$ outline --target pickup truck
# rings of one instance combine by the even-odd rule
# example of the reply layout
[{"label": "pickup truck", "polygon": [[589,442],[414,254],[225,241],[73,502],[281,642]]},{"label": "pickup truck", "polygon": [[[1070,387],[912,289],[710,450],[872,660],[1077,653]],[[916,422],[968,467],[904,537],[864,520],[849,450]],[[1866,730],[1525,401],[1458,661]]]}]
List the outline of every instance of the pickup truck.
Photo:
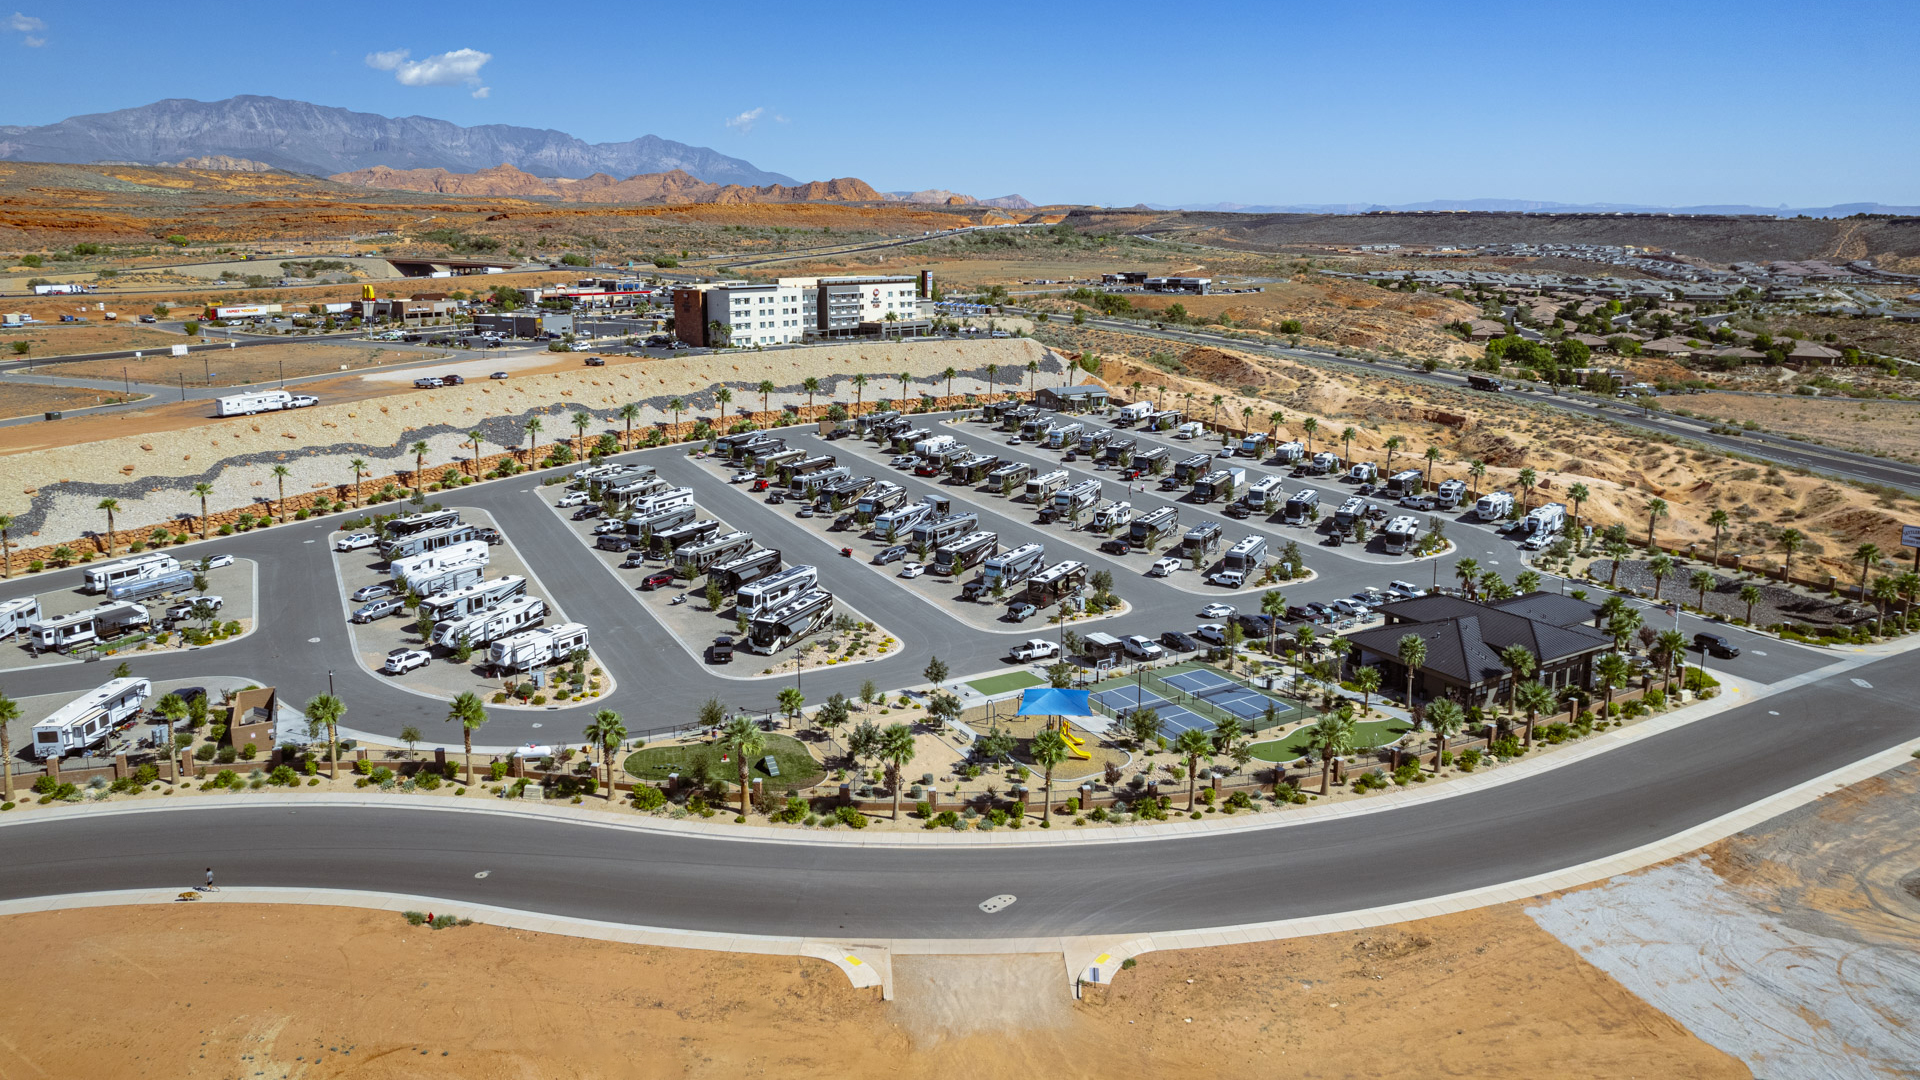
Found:
[{"label": "pickup truck", "polygon": [[1009,658],[1016,662],[1029,662],[1057,657],[1059,653],[1059,647],[1057,643],[1043,639],[1032,639],[1015,646],[1010,652]]}]

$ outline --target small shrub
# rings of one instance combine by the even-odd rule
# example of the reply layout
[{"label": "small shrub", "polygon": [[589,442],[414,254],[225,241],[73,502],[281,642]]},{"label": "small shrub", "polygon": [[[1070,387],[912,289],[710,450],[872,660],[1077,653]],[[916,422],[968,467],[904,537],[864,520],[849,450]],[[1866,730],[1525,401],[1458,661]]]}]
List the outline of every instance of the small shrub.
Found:
[{"label": "small shrub", "polygon": [[412,926],[420,926],[427,922],[425,913],[418,911],[408,910],[401,913],[404,919]]},{"label": "small shrub", "polygon": [[836,809],[835,814],[835,819],[853,829],[863,829],[869,824],[867,816],[850,806],[843,806]]},{"label": "small shrub", "polygon": [[635,788],[631,796],[633,804],[636,809],[646,811],[657,810],[666,804],[666,796],[659,788],[643,784]]}]

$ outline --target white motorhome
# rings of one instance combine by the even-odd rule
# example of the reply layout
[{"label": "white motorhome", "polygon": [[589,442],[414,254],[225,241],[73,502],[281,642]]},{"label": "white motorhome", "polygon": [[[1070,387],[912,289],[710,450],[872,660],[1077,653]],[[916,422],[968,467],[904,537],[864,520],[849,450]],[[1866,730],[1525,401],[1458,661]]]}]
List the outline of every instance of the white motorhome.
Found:
[{"label": "white motorhome", "polygon": [[1133,508],[1131,502],[1121,501],[1104,505],[1095,511],[1092,521],[1092,527],[1097,531],[1105,532],[1131,524],[1133,517]]},{"label": "white motorhome", "polygon": [[431,597],[465,588],[479,583],[484,576],[486,565],[485,561],[474,561],[430,569],[420,576],[407,579],[407,588],[418,592],[422,597]]},{"label": "white motorhome", "polygon": [[137,555],[108,564],[84,567],[82,591],[93,594],[107,593],[112,586],[125,582],[160,576],[181,569],[181,565],[176,558],[162,553],[154,552]]},{"label": "white motorhome", "polygon": [[835,600],[829,591],[815,589],[799,596],[781,607],[754,618],[750,625],[746,646],[750,652],[770,654],[780,651],[798,640],[832,624]]},{"label": "white motorhome", "polygon": [[463,636],[468,647],[479,648],[540,623],[548,614],[547,603],[541,598],[523,595],[505,601],[495,608],[479,612],[436,625],[431,640],[431,644],[450,650],[457,648]]},{"label": "white motorhome", "polygon": [[1276,463],[1283,464],[1293,464],[1301,460],[1305,454],[1305,448],[1302,442],[1294,441],[1288,441],[1277,445],[1274,449],[1273,458]]},{"label": "white motorhome", "polygon": [[1494,522],[1504,519],[1513,507],[1513,495],[1506,491],[1494,491],[1482,496],[1475,502],[1474,513],[1477,520],[1483,522]]},{"label": "white motorhome", "polygon": [[471,540],[432,551],[389,561],[390,580],[411,582],[430,573],[453,567],[476,563],[484,566],[490,559],[489,547],[484,541]]},{"label": "white motorhome", "polygon": [[937,513],[937,505],[929,499],[924,497],[922,501],[893,509],[874,518],[872,529],[878,535],[885,537],[891,532],[897,536],[903,535],[931,515]]},{"label": "white motorhome", "polygon": [[216,416],[223,417],[253,415],[263,412],[284,410],[292,407],[293,395],[286,390],[272,390],[221,397],[216,400]]},{"label": "white motorhome", "polygon": [[1130,423],[1143,420],[1154,413],[1153,404],[1145,401],[1137,401],[1121,407],[1116,412],[1116,420],[1123,420]]},{"label": "white motorhome", "polygon": [[1529,541],[1537,541],[1542,545],[1564,529],[1567,519],[1565,504],[1549,503],[1529,511],[1520,524],[1520,534]]},{"label": "white motorhome", "polygon": [[1360,462],[1352,465],[1347,471],[1346,478],[1349,482],[1360,483],[1371,483],[1378,479],[1378,465],[1371,462]]},{"label": "white motorhome", "polygon": [[115,724],[137,714],[152,691],[150,680],[136,678],[122,678],[112,680],[63,706],[34,726],[31,751],[34,757],[44,761],[84,750],[104,740],[112,731]]},{"label": "white motorhome", "polygon": [[1045,554],[1044,544],[1029,543],[989,557],[983,564],[981,580],[983,588],[989,591],[996,586],[1012,586],[1026,580],[1044,564]]},{"label": "white motorhome", "polygon": [[1339,466],[1339,458],[1337,454],[1323,451],[1312,456],[1301,468],[1306,472],[1312,475],[1326,475]]},{"label": "white motorhome", "polygon": [[530,670],[535,667],[564,660],[576,650],[589,648],[589,629],[582,624],[569,622],[552,627],[544,627],[520,632],[493,642],[488,647],[488,665],[497,671],[504,672]]},{"label": "white motorhome", "polygon": [[1246,488],[1240,501],[1251,513],[1265,513],[1271,511],[1275,502],[1284,494],[1281,477],[1269,475],[1250,483]]},{"label": "white motorhome", "polygon": [[1071,475],[1063,468],[1030,478],[1025,485],[1025,497],[1032,504],[1039,505],[1049,502],[1055,492],[1066,485]]},{"label": "white motorhome", "polygon": [[479,534],[477,528],[470,524],[457,524],[450,527],[431,529],[395,537],[382,543],[381,548],[382,555],[390,560],[408,557],[445,548],[478,539]]},{"label": "white motorhome", "polygon": [[32,624],[41,620],[41,609],[38,599],[34,597],[20,597],[0,603],[0,639],[10,637],[17,632],[25,630]]},{"label": "white motorhome", "polygon": [[1084,426],[1075,422],[1050,429],[1043,442],[1044,447],[1050,449],[1077,448]]},{"label": "white motorhome", "polygon": [[741,587],[735,595],[736,611],[750,618],[774,610],[815,587],[818,580],[817,567],[810,565],[799,565]]},{"label": "white motorhome", "polygon": [[1189,422],[1179,425],[1174,432],[1175,439],[1189,440],[1196,438],[1203,434],[1205,430],[1204,425],[1198,422]]},{"label": "white motorhome", "polygon": [[856,506],[856,512],[871,517],[900,506],[905,500],[906,492],[901,485],[888,481],[883,481],[876,484],[861,496]]},{"label": "white motorhome", "polygon": [[1099,480],[1087,479],[1055,492],[1053,502],[1053,510],[1056,515],[1064,517],[1079,511],[1087,510],[1096,504],[1100,498],[1101,486]]},{"label": "white motorhome", "polygon": [[1416,542],[1420,528],[1419,519],[1411,515],[1398,515],[1388,521],[1382,533],[1383,543],[1388,554],[1403,554]]},{"label": "white motorhome", "polygon": [[918,457],[929,458],[937,456],[959,446],[959,441],[956,437],[949,435],[935,435],[912,443],[912,450]]}]

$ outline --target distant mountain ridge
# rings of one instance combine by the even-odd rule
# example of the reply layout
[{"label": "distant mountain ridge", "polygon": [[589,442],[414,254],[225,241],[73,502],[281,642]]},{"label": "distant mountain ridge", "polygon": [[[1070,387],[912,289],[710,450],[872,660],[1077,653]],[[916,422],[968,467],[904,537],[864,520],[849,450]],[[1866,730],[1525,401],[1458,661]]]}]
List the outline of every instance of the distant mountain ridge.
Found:
[{"label": "distant mountain ridge", "polygon": [[682,171],[707,183],[758,186],[795,184],[792,178],[710,150],[648,135],[624,142],[591,144],[561,131],[502,125],[464,126],[420,116],[397,118],[264,96],[244,95],[213,102],[173,98],[134,108],[77,116],[45,126],[0,125],[0,160],[81,163],[120,161],[154,164],[210,156],[250,160],[288,171],[322,176],[383,166],[403,170],[438,168],[468,173],[506,163],[542,176],[581,178],[603,173],[628,176]]},{"label": "distant mountain ridge", "polygon": [[441,168],[397,170],[382,166],[329,176],[330,181],[354,186],[444,194],[554,199],[571,202],[684,204],[709,203],[883,202],[885,197],[860,179],[844,178],[800,184],[755,186],[707,183],[682,170],[634,175],[623,180],[601,172],[584,178],[540,177],[504,163],[495,167],[468,173],[453,173]]},{"label": "distant mountain ridge", "polygon": [[1578,204],[1510,199],[1474,199],[1466,200],[1434,200],[1418,203],[1391,205],[1368,203],[1276,205],[1225,203],[1199,204],[1136,204],[1141,208],[1163,211],[1254,213],[1286,213],[1344,215],[1380,212],[1583,213],[1641,213],[1687,215],[1757,215],[1789,218],[1801,216],[1821,218],[1846,217],[1858,214],[1883,214],[1906,216],[1920,214],[1920,207],[1864,203],[1839,204],[1825,207],[1763,207],[1739,204],[1687,206],[1683,207],[1605,203]]},{"label": "distant mountain ridge", "polygon": [[892,191],[884,193],[884,197],[890,200],[922,204],[955,206],[976,205],[990,206],[1003,209],[1034,209],[1037,205],[1017,194],[985,199],[978,199],[943,189],[927,189],[919,191]]}]

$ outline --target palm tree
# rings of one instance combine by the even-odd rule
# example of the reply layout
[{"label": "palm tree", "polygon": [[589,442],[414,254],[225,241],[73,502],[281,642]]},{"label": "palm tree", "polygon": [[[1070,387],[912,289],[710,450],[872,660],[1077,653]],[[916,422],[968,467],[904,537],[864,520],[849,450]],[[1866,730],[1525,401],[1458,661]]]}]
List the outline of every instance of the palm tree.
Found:
[{"label": "palm tree", "polygon": [[1351,441],[1357,434],[1357,430],[1352,426],[1346,426],[1340,434],[1344,444],[1343,458],[1350,464],[1351,460]]},{"label": "palm tree", "polygon": [[108,537],[107,554],[112,555],[115,545],[115,531],[114,515],[119,505],[116,499],[109,497],[100,500],[96,508],[105,512],[107,516],[107,525]]},{"label": "palm tree", "polygon": [[1676,629],[1669,629],[1658,633],[1652,650],[1660,658],[1665,688],[1670,691],[1673,668],[1677,662],[1683,661],[1687,647],[1687,640],[1682,632]]},{"label": "palm tree", "polygon": [[1323,714],[1307,732],[1307,746],[1321,755],[1322,767],[1320,794],[1325,797],[1329,792],[1329,778],[1333,759],[1352,750],[1355,725],[1350,705],[1344,705],[1341,709]]},{"label": "palm tree", "polygon": [[169,693],[160,699],[153,711],[165,721],[165,739],[166,753],[170,755],[177,753],[177,749],[173,744],[175,726],[189,717],[190,709],[186,702],[176,693]]},{"label": "palm tree", "polygon": [[347,708],[340,699],[330,694],[321,694],[310,700],[302,711],[309,723],[309,734],[315,738],[324,730],[329,744],[329,779],[337,778],[338,748],[337,727]]},{"label": "palm tree", "polygon": [[1604,546],[1610,562],[1609,589],[1614,588],[1618,570],[1625,557],[1630,553],[1630,549],[1624,541],[1610,541]]},{"label": "palm tree", "polygon": [[1385,465],[1386,470],[1390,475],[1393,457],[1404,445],[1404,441],[1399,435],[1389,436],[1384,444],[1387,454]]},{"label": "palm tree", "polygon": [[285,480],[290,474],[288,467],[283,464],[276,464],[271,471],[271,475],[276,479],[278,487],[278,506],[280,522],[285,525],[286,519],[286,509],[284,487]]},{"label": "palm tree", "polygon": [[1317,432],[1319,426],[1318,419],[1313,417],[1308,417],[1301,425],[1307,437],[1307,444],[1306,451],[1309,457],[1313,454],[1312,448],[1314,436]]},{"label": "palm tree", "polygon": [[483,435],[478,429],[467,432],[468,438],[473,449],[473,474],[476,479],[481,475],[481,446]]},{"label": "palm tree", "polygon": [[1276,409],[1269,413],[1268,417],[1270,424],[1270,438],[1277,438],[1277,430],[1279,425],[1284,419],[1284,415],[1282,410]]},{"label": "palm tree", "polygon": [[1242,430],[1244,434],[1250,434],[1251,428],[1251,421],[1255,411],[1253,406],[1243,406],[1241,411],[1243,422]]},{"label": "palm tree", "polygon": [[[989,363],[985,369],[989,376],[989,400],[997,391],[997,373],[1000,366],[996,363]],[[1137,381],[1134,385],[1136,394],[1140,385]]]},{"label": "palm tree", "polygon": [[[897,374],[896,378],[901,385],[901,390],[900,395],[903,403],[906,401],[910,377],[908,372],[903,371]],[[1034,366],[1037,371],[1037,363]]]},{"label": "palm tree", "polygon": [[1664,553],[1653,557],[1648,564],[1648,569],[1655,582],[1653,599],[1659,600],[1664,577],[1671,573],[1673,569],[1673,560]]},{"label": "palm tree", "polygon": [[1536,471],[1530,466],[1521,468],[1517,476],[1518,483],[1522,490],[1523,499],[1522,508],[1523,513],[1530,509],[1530,495],[1538,479]]},{"label": "palm tree", "polygon": [[1406,670],[1406,695],[1405,702],[1410,714],[1414,706],[1413,686],[1415,673],[1425,663],[1427,652],[1426,640],[1417,634],[1409,633],[1401,637],[1397,643],[1397,655]]},{"label": "palm tree", "polygon": [[1287,606],[1285,596],[1278,590],[1267,590],[1262,596],[1260,606],[1261,613],[1270,617],[1269,626],[1270,633],[1269,654],[1276,655],[1276,643],[1279,627],[1286,614]]},{"label": "palm tree", "polygon": [[1605,631],[1614,638],[1616,649],[1623,652],[1627,650],[1629,644],[1645,621],[1639,611],[1629,608],[1623,608],[1612,616]]},{"label": "palm tree", "polygon": [[1472,490],[1473,496],[1477,501],[1478,495],[1478,487],[1486,472],[1486,466],[1483,461],[1476,459],[1469,464],[1468,471],[1473,481]]},{"label": "palm tree", "polygon": [[667,407],[674,415],[674,436],[678,438],[678,428],[680,424],[680,416],[686,407],[683,399],[677,396],[669,400]]},{"label": "palm tree", "polygon": [[740,792],[740,816],[744,818],[748,812],[750,760],[764,752],[766,744],[764,734],[756,722],[746,716],[736,716],[722,729],[719,744],[735,756],[738,768]]},{"label": "palm tree", "polygon": [[915,757],[915,745],[911,728],[903,723],[891,724],[882,731],[878,755],[885,765],[888,783],[893,795],[893,819],[899,821],[904,769]]},{"label": "palm tree", "polygon": [[625,431],[622,446],[629,449],[632,444],[632,426],[634,421],[638,416],[641,410],[637,403],[627,403],[618,409],[616,415],[625,422]]},{"label": "palm tree", "polygon": [[724,431],[726,426],[726,415],[727,407],[733,399],[733,394],[731,388],[723,386],[716,392],[715,397],[720,406],[719,426]]},{"label": "palm tree", "polygon": [[1657,497],[1648,498],[1642,509],[1648,516],[1648,530],[1646,547],[1650,550],[1654,548],[1654,531],[1656,522],[1662,517],[1667,516],[1669,508],[1664,500]]},{"label": "palm tree", "polygon": [[1060,732],[1051,726],[1040,731],[1031,741],[1027,755],[1043,770],[1043,826],[1050,824],[1051,801],[1051,784],[1053,771],[1068,755],[1068,745]]},{"label": "palm tree", "polygon": [[0,801],[13,803],[12,766],[11,744],[7,726],[18,720],[21,714],[20,706],[11,699],[0,694],[0,787],[4,787],[0,794]]},{"label": "palm tree", "polygon": [[1537,657],[1524,645],[1516,643],[1508,646],[1500,651],[1501,660],[1510,670],[1510,701],[1514,701],[1521,680],[1531,677],[1538,665]]},{"label": "palm tree", "polygon": [[416,455],[416,468],[413,475],[416,494],[423,494],[423,486],[424,456],[430,449],[429,444],[424,441],[415,441],[409,449]]},{"label": "palm tree", "polygon": [[947,398],[952,399],[952,383],[957,374],[956,369],[950,366],[943,370],[942,375],[946,382],[947,386]]},{"label": "palm tree", "polygon": [[761,394],[763,399],[763,413],[770,413],[770,395],[776,388],[774,383],[769,379],[763,379],[756,388]]},{"label": "palm tree", "polygon": [[1715,508],[1708,516],[1707,523],[1714,531],[1714,564],[1717,568],[1720,564],[1721,546],[1725,529],[1729,523],[1729,515],[1722,509]]},{"label": "palm tree", "polygon": [[1762,597],[1760,590],[1752,584],[1746,584],[1741,587],[1738,597],[1746,606],[1746,622],[1751,625],[1753,618],[1753,607]]},{"label": "palm tree", "polygon": [[463,691],[452,701],[446,721],[459,723],[462,728],[465,762],[466,782],[470,787],[473,782],[472,753],[472,734],[486,723],[489,718],[480,697],[473,691]]},{"label": "palm tree", "polygon": [[353,474],[353,494],[356,508],[360,506],[360,490],[361,476],[367,471],[367,462],[363,459],[357,457],[350,460],[349,467]]},{"label": "palm tree", "polygon": [[1216,423],[1220,423],[1220,414],[1221,408],[1224,402],[1224,396],[1220,394],[1214,394],[1211,399],[1211,404],[1213,411],[1213,417]]},{"label": "palm tree", "polygon": [[[1029,375],[1029,395],[1033,390],[1033,383],[1039,369],[1039,364],[1037,360],[1027,362],[1026,369]],[[904,391],[904,378],[903,381],[903,393]]]},{"label": "palm tree", "polygon": [[14,523],[13,515],[0,514],[0,560],[4,560],[4,577],[11,578],[11,565],[10,542],[7,535]]},{"label": "palm tree", "polygon": [[1355,688],[1360,690],[1363,695],[1361,711],[1362,715],[1370,715],[1370,694],[1379,690],[1382,680],[1380,669],[1373,666],[1362,666],[1355,672],[1352,680]]},{"label": "palm tree", "polygon": [[1442,456],[1440,449],[1436,446],[1429,445],[1424,454],[1427,465],[1426,486],[1432,487],[1432,469]]},{"label": "palm tree", "polygon": [[601,750],[606,774],[606,800],[613,801],[614,794],[613,756],[627,736],[627,730],[619,713],[609,709],[603,709],[594,713],[583,734],[590,747],[597,747]]},{"label": "palm tree", "polygon": [[1532,747],[1535,723],[1538,715],[1553,706],[1553,693],[1549,688],[1539,682],[1531,680],[1519,685],[1514,692],[1514,702],[1525,714],[1524,745]]},{"label": "palm tree", "polygon": [[1617,653],[1607,653],[1596,660],[1594,664],[1595,673],[1600,677],[1605,691],[1603,709],[1603,716],[1610,712],[1615,689],[1623,685],[1630,671],[1630,667],[1626,659]]},{"label": "palm tree", "polygon": [[[192,490],[200,499],[202,510],[202,539],[207,540],[209,532],[209,518],[207,500],[213,489],[211,484],[203,481],[194,484]],[[364,467],[364,463],[356,459],[354,460]]]},{"label": "palm tree", "polygon": [[1781,547],[1785,553],[1782,580],[1791,582],[1791,562],[1794,554],[1801,549],[1805,542],[1805,536],[1797,529],[1789,528],[1781,532],[1778,539]]},{"label": "palm tree", "polygon": [[[1878,623],[1884,623],[1891,603],[1899,594],[1899,585],[1895,579],[1885,574],[1872,582],[1871,596],[1878,609]],[[1882,628],[1876,625],[1876,633]]]},{"label": "palm tree", "polygon": [[1476,595],[1475,589],[1480,569],[1476,559],[1470,557],[1464,557],[1456,562],[1455,574],[1463,589],[1467,590],[1470,596]]},{"label": "palm tree", "polygon": [[527,420],[524,425],[529,441],[528,448],[528,463],[531,467],[536,449],[537,436],[542,429],[543,423],[539,417],[534,417]]},{"label": "palm tree", "polygon": [[1441,767],[1441,760],[1446,755],[1451,736],[1459,731],[1465,722],[1465,714],[1460,705],[1450,699],[1442,698],[1431,703],[1425,711],[1425,722],[1433,733],[1436,752],[1433,772],[1437,775]]},{"label": "palm tree", "polygon": [[1207,733],[1195,728],[1189,728],[1180,732],[1174,743],[1174,751],[1186,757],[1189,782],[1189,811],[1196,810],[1197,770],[1198,761],[1202,756],[1211,757],[1214,747]]},{"label": "palm tree", "polygon": [[1704,611],[1704,600],[1705,592],[1714,588],[1717,583],[1717,578],[1709,571],[1703,569],[1694,571],[1689,580],[1689,584],[1697,591],[1699,608]]},{"label": "palm tree", "polygon": [[1854,553],[1854,557],[1862,562],[1862,575],[1860,581],[1860,595],[1862,600],[1867,599],[1867,582],[1872,564],[1880,558],[1882,554],[1881,550],[1875,544],[1868,542],[1859,546]]},{"label": "palm tree", "polygon": [[1584,483],[1576,482],[1568,488],[1568,499],[1573,503],[1574,513],[1574,527],[1577,532],[1580,522],[1580,515],[1582,504],[1590,498],[1590,491]]},{"label": "palm tree", "polygon": [[1129,388],[1132,395],[1131,401],[1137,401],[1141,400],[1141,393],[1144,384],[1140,380],[1136,379],[1131,383]]},{"label": "palm tree", "polygon": [[576,430],[576,459],[585,461],[586,455],[584,437],[593,420],[592,414],[584,410],[580,410],[573,413],[571,421]]},{"label": "palm tree", "polygon": [[1539,574],[1531,570],[1523,570],[1514,579],[1513,588],[1516,593],[1522,595],[1534,592],[1539,589],[1541,579]]}]

